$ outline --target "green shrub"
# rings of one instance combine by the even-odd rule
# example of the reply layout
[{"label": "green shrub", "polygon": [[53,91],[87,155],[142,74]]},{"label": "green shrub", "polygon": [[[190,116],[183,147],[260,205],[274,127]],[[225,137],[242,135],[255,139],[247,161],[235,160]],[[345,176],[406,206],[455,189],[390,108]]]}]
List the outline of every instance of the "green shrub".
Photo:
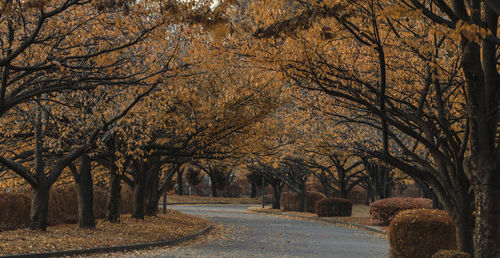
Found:
[{"label": "green shrub", "polygon": [[467,253],[456,250],[441,250],[436,253],[432,255],[432,258],[472,258],[472,255]]},{"label": "green shrub", "polygon": [[[285,192],[283,193],[282,194],[282,206],[284,211],[299,211],[300,207],[300,199],[298,194],[293,192]],[[309,212],[315,212],[315,204],[318,200],[326,198],[327,197],[323,194],[319,192],[311,191],[313,192],[308,192],[306,196],[306,211]]]},{"label": "green shrub", "polygon": [[322,217],[343,216],[351,216],[352,212],[352,203],[350,200],[341,198],[329,198],[327,199],[322,199],[317,201],[315,205],[315,212],[318,216]]},{"label": "green shrub", "polygon": [[390,221],[396,216],[398,212],[405,210],[414,209],[422,209],[420,208],[428,209],[432,209],[432,200],[423,198],[387,198],[375,202],[370,205],[370,214],[375,223],[385,226],[389,225]]},{"label": "green shrub", "polygon": [[425,209],[414,209],[400,212],[390,223],[388,236],[390,245],[390,257],[399,258],[399,257],[412,258],[431,258],[433,254],[442,249],[456,249],[455,228],[454,223],[445,211]]}]

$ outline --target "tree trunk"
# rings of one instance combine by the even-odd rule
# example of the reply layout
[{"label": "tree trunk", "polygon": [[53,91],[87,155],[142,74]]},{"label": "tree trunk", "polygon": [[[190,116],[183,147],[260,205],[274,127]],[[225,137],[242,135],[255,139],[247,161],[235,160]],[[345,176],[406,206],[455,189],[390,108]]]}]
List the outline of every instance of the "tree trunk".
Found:
[{"label": "tree trunk", "polygon": [[328,198],[332,197],[332,193],[331,186],[326,182],[322,180],[321,182],[323,191],[323,194]]},{"label": "tree trunk", "polygon": [[251,191],[250,196],[251,198],[255,198],[257,194],[257,177],[254,175],[252,175],[251,178]]},{"label": "tree trunk", "polygon": [[375,194],[371,186],[371,184],[368,184],[366,188],[366,200],[365,204],[369,206],[371,203],[375,201]]},{"label": "tree trunk", "polygon": [[282,208],[280,206],[281,190],[279,186],[275,184],[272,185],[273,189],[273,196],[272,209],[278,209]]},{"label": "tree trunk", "polygon": [[138,176],[134,186],[134,194],[133,205],[132,218],[139,219],[144,219],[145,213],[145,194],[146,196],[145,180],[143,175],[143,171],[139,171],[140,175]]},{"label": "tree trunk", "polygon": [[456,230],[456,234],[457,246],[458,250],[469,253],[473,252],[474,248],[472,238],[473,240],[473,218],[471,210],[460,212],[454,220]]},{"label": "tree trunk", "polygon": [[489,257],[500,257],[500,178],[498,175],[497,171],[489,171],[482,174],[489,175],[490,180],[487,180],[488,184],[480,184],[475,186],[475,195],[476,211],[475,230],[476,234],[474,236],[475,248],[474,257],[484,258]]},{"label": "tree trunk", "polygon": [[30,228],[45,231],[47,226],[47,221],[48,213],[50,185],[48,181],[44,180],[45,181],[41,181],[37,188],[33,189],[33,194],[32,198],[30,214],[31,222]]},{"label": "tree trunk", "polygon": [[181,170],[180,166],[177,172],[177,183],[178,187],[177,192],[178,195],[183,195],[183,181],[182,177],[183,173],[182,168]]},{"label": "tree trunk", "polygon": [[213,197],[217,197],[217,191],[215,179],[212,179],[211,177],[211,183],[212,195]]},{"label": "tree trunk", "polygon": [[81,155],[81,160],[79,170],[79,175],[80,179],[78,185],[78,203],[79,225],[80,228],[95,228],[95,222],[93,206],[93,183],[91,171],[91,163],[90,158],[87,154]]},{"label": "tree trunk", "polygon": [[301,212],[306,212],[307,210],[307,195],[305,181],[303,185],[301,185],[301,192],[299,194],[300,203],[299,210]]},{"label": "tree trunk", "polygon": [[120,218],[120,212],[121,190],[121,177],[114,168],[112,169],[111,174],[109,185],[108,196],[107,213],[105,219],[110,222],[119,222]]},{"label": "tree trunk", "polygon": [[145,210],[146,216],[156,216],[158,212],[158,204],[160,196],[159,185],[160,160],[159,157],[153,157],[153,163],[147,175],[146,184],[147,193],[146,194],[146,206]]}]

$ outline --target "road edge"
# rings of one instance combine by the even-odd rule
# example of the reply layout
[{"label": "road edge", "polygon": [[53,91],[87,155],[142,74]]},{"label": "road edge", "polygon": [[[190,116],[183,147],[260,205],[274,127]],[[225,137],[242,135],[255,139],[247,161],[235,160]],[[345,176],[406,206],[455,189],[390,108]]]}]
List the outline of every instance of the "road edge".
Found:
[{"label": "road edge", "polygon": [[66,256],[83,255],[101,253],[108,253],[126,251],[138,250],[151,248],[158,247],[171,246],[179,244],[187,241],[192,240],[200,236],[209,232],[213,227],[212,223],[203,229],[193,234],[171,240],[152,243],[142,243],[129,245],[125,245],[93,248],[89,249],[71,250],[43,253],[31,253],[1,256],[0,257],[7,258],[15,258],[48,257],[59,257]]},{"label": "road edge", "polygon": [[284,212],[279,213],[263,210],[253,209],[249,208],[248,211],[252,212],[268,214],[277,215],[284,215],[290,217],[295,217],[303,219],[307,219],[311,221],[316,221],[323,222],[331,224],[339,224],[353,227],[364,230],[370,231],[378,234],[387,235],[387,232],[383,230],[365,225],[355,223],[340,221],[332,219],[317,217],[303,216],[295,214],[288,214]]}]

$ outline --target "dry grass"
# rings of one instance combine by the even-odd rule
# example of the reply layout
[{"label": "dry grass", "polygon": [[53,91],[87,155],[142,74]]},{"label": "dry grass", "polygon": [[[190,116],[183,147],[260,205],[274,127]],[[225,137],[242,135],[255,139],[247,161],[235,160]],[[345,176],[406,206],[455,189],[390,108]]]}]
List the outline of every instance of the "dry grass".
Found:
[{"label": "dry grass", "polygon": [[[369,213],[369,206],[361,204],[353,204],[352,211],[352,215],[349,217],[325,217],[325,219],[329,219],[337,221],[366,225],[371,226],[375,226],[373,223]],[[285,212],[281,210],[265,208],[263,209],[259,207],[251,207],[249,211],[257,211],[255,212],[264,211],[269,212],[275,215],[289,216],[313,217],[317,217],[317,215],[313,213],[305,212]],[[382,227],[378,228],[386,229]]]},{"label": "dry grass", "polygon": [[[198,204],[213,203],[217,203],[240,204],[259,204],[261,199],[255,198],[246,198],[224,197],[220,197],[198,196],[187,196],[171,195],[167,195],[167,204],[186,203]],[[160,206],[162,202],[160,198]]]},{"label": "dry grass", "polygon": [[31,253],[93,248],[98,247],[124,245],[139,243],[150,243],[171,240],[197,232],[209,225],[208,221],[173,210],[168,210],[166,215],[160,215],[156,217],[148,217],[144,220],[138,220],[132,219],[130,215],[124,215],[121,219],[121,223],[111,223],[99,220],[96,229],[90,230],[80,230],[77,225],[72,225],[66,224],[48,227],[47,231],[43,232],[26,229],[22,229],[0,232],[0,255],[5,255],[21,253]]}]

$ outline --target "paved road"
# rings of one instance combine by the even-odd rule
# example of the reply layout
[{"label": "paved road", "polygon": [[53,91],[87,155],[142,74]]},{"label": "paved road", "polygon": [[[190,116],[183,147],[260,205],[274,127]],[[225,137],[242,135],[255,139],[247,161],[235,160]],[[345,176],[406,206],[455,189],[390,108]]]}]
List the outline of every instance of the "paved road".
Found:
[{"label": "paved road", "polygon": [[291,219],[261,214],[253,214],[245,212],[248,206],[204,206],[169,206],[185,213],[203,216],[216,223],[235,228],[230,238],[173,250],[158,250],[148,254],[155,257],[281,257],[388,257],[388,244],[387,240],[361,230],[336,226],[330,224]]}]

